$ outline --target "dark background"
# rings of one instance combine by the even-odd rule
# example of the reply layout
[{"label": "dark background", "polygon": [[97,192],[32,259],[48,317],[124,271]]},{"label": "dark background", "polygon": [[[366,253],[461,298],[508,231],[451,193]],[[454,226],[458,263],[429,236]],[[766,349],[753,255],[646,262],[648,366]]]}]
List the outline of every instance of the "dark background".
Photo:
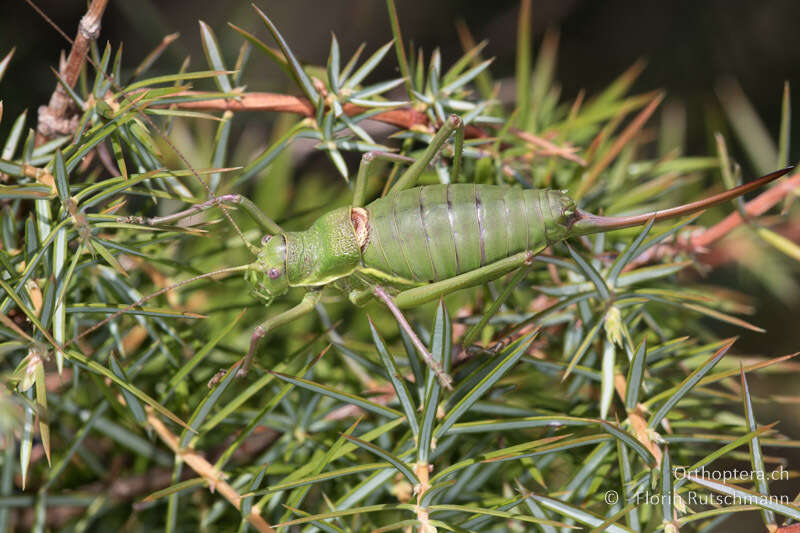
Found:
[{"label": "dark background", "polygon": [[[566,99],[572,99],[582,87],[590,94],[603,87],[637,59],[644,58],[648,65],[634,88],[641,91],[665,88],[670,98],[682,100],[687,105],[690,130],[689,151],[699,153],[705,149],[704,115],[717,104],[713,86],[726,76],[737,79],[772,132],[777,132],[783,81],[800,79],[800,4],[794,0],[753,1],[749,0],[658,1],[624,0],[538,0],[533,2],[532,23],[535,43],[549,26],[561,30],[557,76]],[[243,39],[225,24],[230,21],[268,40],[265,29],[247,2],[111,0],[104,18],[100,43],[124,44],[124,64],[132,69],[166,34],[178,31],[182,35],[156,67],[167,71],[189,54],[196,70],[205,66],[197,22],[203,20],[212,26],[232,62]],[[325,64],[331,31],[337,35],[345,58],[364,40],[368,53],[391,38],[384,2],[373,0],[276,0],[257,2],[278,26],[299,57],[311,63]],[[462,53],[454,26],[455,19],[464,19],[477,40],[490,40],[484,55],[497,57],[493,70],[496,77],[513,76],[518,1],[467,2],[454,0],[399,0],[398,9],[405,38],[429,50],[441,46],[445,66]],[[47,66],[56,64],[59,51],[69,45],[22,0],[1,0],[0,5],[0,54],[4,55],[12,46],[18,46],[15,60],[0,90],[7,112],[2,131],[7,131],[9,120],[25,107],[33,109],[49,97],[55,79]],[[37,4],[72,37],[86,4],[82,0],[38,0]],[[261,58],[253,57],[246,76],[252,89],[286,90],[286,78]],[[386,70],[396,62],[392,58],[385,60],[383,76],[393,75]]]},{"label": "dark background", "polygon": [[[800,3],[795,0],[750,1],[746,0],[662,1],[620,0],[534,0],[532,11],[532,29],[536,46],[547,27],[561,30],[556,76],[562,87],[562,100],[571,100],[584,87],[591,96],[641,57],[648,65],[634,87],[638,93],[664,87],[670,100],[683,102],[687,111],[687,155],[709,154],[709,119],[720,125],[721,110],[714,86],[726,77],[737,80],[771,133],[777,140],[782,88],[787,79],[800,92]],[[243,39],[225,24],[228,20],[270,42],[264,27],[247,2],[112,0],[104,17],[100,43],[124,44],[123,64],[132,69],[168,33],[179,31],[181,35],[153,70],[171,73],[188,53],[195,71],[205,69],[197,22],[201,18],[213,28],[231,64]],[[498,58],[492,68],[496,79],[513,76],[518,7],[517,1],[467,2],[452,0],[398,0],[398,9],[404,37],[429,51],[440,45],[446,66],[462,53],[453,21],[463,18],[477,40],[490,39],[484,54]],[[258,1],[258,5],[271,17],[299,57],[311,63],[325,64],[332,30],[337,36],[346,59],[363,40],[367,42],[366,55],[392,38],[384,2],[373,0],[311,1]],[[57,65],[58,53],[69,45],[22,0],[0,0],[0,58],[16,44],[16,56],[0,87],[6,113],[0,131],[1,139],[19,112],[28,107],[30,114],[50,97],[55,81],[49,67]],[[742,291],[762,296],[753,322],[769,329],[767,334],[754,334],[731,328],[719,328],[722,335],[742,334],[737,350],[774,356],[795,351],[800,344],[800,328],[796,327],[799,305],[788,306],[773,298],[752,279],[742,278],[740,269],[733,265],[715,272],[713,281],[741,286]],[[251,59],[245,78],[251,90],[294,91],[282,72],[256,53]],[[83,1],[41,0],[38,5],[72,37],[86,5]],[[782,429],[791,435],[798,436],[797,410],[761,404],[758,410],[761,423],[783,418]],[[751,377],[751,385],[756,393],[793,395],[797,387],[788,377]],[[742,531],[761,531],[759,518],[754,514],[738,521]],[[375,77],[394,77],[395,57],[390,54]],[[732,142],[734,156],[743,163],[745,178],[754,176],[742,151]],[[800,105],[794,105],[793,122],[798,124]],[[789,490],[788,484],[775,483],[775,490]],[[790,160],[800,157],[796,142]],[[796,453],[788,465],[798,464]]]}]

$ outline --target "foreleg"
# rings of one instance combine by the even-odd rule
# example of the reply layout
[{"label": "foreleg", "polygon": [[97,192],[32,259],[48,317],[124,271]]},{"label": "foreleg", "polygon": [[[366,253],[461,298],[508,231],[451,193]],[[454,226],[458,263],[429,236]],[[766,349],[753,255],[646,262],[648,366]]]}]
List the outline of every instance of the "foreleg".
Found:
[{"label": "foreleg", "polygon": [[284,312],[274,316],[266,320],[256,328],[251,338],[250,346],[242,367],[238,373],[239,377],[245,377],[249,371],[259,341],[271,331],[275,328],[290,322],[310,312],[314,309],[320,298],[321,290],[312,290],[307,292],[301,301],[294,307]]}]

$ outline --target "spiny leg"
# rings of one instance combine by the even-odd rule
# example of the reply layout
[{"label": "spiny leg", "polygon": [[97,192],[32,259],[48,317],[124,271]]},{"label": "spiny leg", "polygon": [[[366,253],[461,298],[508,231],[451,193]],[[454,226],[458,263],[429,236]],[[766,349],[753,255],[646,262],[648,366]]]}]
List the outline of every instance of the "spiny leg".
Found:
[{"label": "spiny leg", "polygon": [[408,335],[414,345],[422,356],[425,362],[437,377],[441,385],[447,389],[452,391],[452,379],[443,369],[439,362],[434,359],[425,346],[416,334],[390,295],[387,294],[383,288],[376,285],[373,289],[373,294],[379,299],[384,302],[397,321],[400,326]]},{"label": "spiny leg", "polygon": [[[438,152],[455,129],[464,127],[461,118],[456,115],[450,115],[439,130],[432,139],[429,145],[423,153],[397,180],[394,185],[390,190],[390,194],[404,190],[413,187],[417,182],[424,169]],[[460,161],[460,152],[458,155]]]},{"label": "spiny leg", "polygon": [[238,377],[244,377],[248,373],[259,341],[273,329],[290,322],[310,312],[314,309],[320,298],[321,290],[311,290],[305,294],[302,300],[294,307],[284,312],[274,316],[266,320],[256,328],[251,338],[250,346],[242,367],[238,373]]},{"label": "spiny leg", "polygon": [[367,179],[375,161],[379,160],[403,163],[414,163],[414,159],[409,157],[387,152],[375,151],[371,151],[363,154],[354,186],[354,191],[352,207],[363,207],[366,201],[366,197]]}]

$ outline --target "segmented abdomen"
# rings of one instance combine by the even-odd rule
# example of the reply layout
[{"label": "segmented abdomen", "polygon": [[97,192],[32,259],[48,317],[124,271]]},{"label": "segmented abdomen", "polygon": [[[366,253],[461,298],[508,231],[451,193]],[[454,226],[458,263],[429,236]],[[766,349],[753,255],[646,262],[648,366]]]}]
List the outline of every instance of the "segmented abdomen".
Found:
[{"label": "segmented abdomen", "polygon": [[364,266],[417,282],[438,281],[458,275],[526,250],[537,252],[549,243],[562,238],[564,209],[573,204],[562,192],[549,190],[526,190],[502,186],[467,184],[424,186],[406,190],[377,200],[367,206],[369,230],[368,240],[362,252]]}]

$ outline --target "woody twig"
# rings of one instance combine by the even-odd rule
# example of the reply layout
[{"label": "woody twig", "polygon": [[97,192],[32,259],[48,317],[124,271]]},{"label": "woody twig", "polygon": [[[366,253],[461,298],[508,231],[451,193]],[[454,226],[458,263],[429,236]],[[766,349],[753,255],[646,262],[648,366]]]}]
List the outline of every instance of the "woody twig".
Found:
[{"label": "woody twig", "polygon": [[[744,210],[747,215],[751,217],[760,216],[783,200],[788,194],[792,194],[800,185],[800,174],[795,174],[784,179],[746,204]],[[705,248],[723,237],[744,222],[740,213],[737,211],[732,213],[720,222],[691,238],[690,244],[692,248]]]},{"label": "woody twig", "polygon": [[[59,74],[63,82],[71,88],[74,87],[84,66],[91,41],[99,36],[102,17],[107,5],[108,0],[92,0],[91,4],[86,13],[81,19],[75,39],[64,36],[73,45],[66,60],[62,56],[59,67]],[[77,126],[77,116],[69,113],[72,101],[63,86],[57,82],[48,105],[39,107],[36,142],[37,146],[57,135],[72,133]],[[29,3],[39,14],[47,19],[46,15],[34,4],[29,1]]]},{"label": "woody twig", "polygon": [[[200,454],[196,451],[188,448],[181,448],[178,437],[171,432],[159,418],[149,411],[148,416],[148,421],[163,442],[186,464],[199,475],[205,479],[210,490],[215,491],[221,495],[238,510],[241,510],[242,496],[222,478],[222,474]],[[274,533],[274,529],[270,526],[260,514],[258,509],[254,507],[244,518],[258,531],[264,533]]]},{"label": "woody twig", "polygon": [[[263,92],[249,92],[240,94],[230,98],[212,98],[209,93],[199,91],[181,91],[169,96],[178,98],[187,97],[195,100],[174,102],[169,105],[179,109],[188,109],[198,111],[269,112],[284,112],[296,114],[307,117],[311,117],[315,115],[314,107],[307,99],[283,94]],[[421,128],[427,129],[431,125],[426,114],[412,108],[406,107],[385,111],[374,115],[369,119],[406,129]],[[349,102],[343,106],[344,113],[351,116],[363,113],[367,109]],[[484,137],[488,134],[480,128],[473,126],[466,126],[465,135],[471,138]]]},{"label": "woody twig", "polygon": [[[696,255],[701,262],[711,264],[723,263],[736,258],[725,254],[723,261],[718,261],[715,256],[719,254],[714,245],[732,231],[746,222],[739,211],[735,211],[719,222],[708,228],[697,232],[687,238],[679,238],[673,243],[666,243],[649,249],[627,265],[624,270],[628,271],[657,260],[661,257],[674,255],[682,251],[687,251]],[[762,215],[782,201],[787,195],[794,194],[800,185],[800,174],[792,174],[745,204],[744,213],[749,217],[757,217]]]}]

